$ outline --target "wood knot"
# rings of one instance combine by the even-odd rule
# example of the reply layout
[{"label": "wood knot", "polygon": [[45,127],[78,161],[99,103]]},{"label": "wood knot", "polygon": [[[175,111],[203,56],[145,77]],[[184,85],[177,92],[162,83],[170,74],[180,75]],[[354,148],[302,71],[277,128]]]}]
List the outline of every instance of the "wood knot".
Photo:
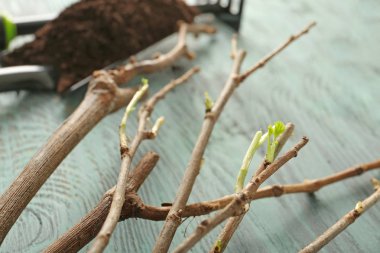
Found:
[{"label": "wood knot", "polygon": [[242,82],[244,81],[245,77],[245,76],[237,74],[234,74],[232,77],[233,82],[237,85],[238,85]]},{"label": "wood knot", "polygon": [[356,175],[360,175],[364,172],[364,168],[360,166],[359,166],[354,169],[356,174]]},{"label": "wood knot", "polygon": [[275,197],[279,197],[280,196],[283,194],[283,187],[282,187],[279,185],[274,185],[272,190]]},{"label": "wood knot", "polygon": [[204,227],[208,226],[209,223],[208,220],[203,220],[200,224],[200,226],[204,226]]},{"label": "wood knot", "polygon": [[153,107],[151,104],[152,103],[147,103],[143,105],[142,105],[141,109],[139,111],[139,118],[141,114],[142,115],[143,112],[145,112],[149,115],[151,115],[151,112],[152,114],[154,108]]},{"label": "wood knot", "polygon": [[357,210],[355,209],[352,213],[352,214],[355,220],[357,218],[362,214]]},{"label": "wood knot", "polygon": [[156,136],[156,134],[150,131],[147,131],[143,133],[145,138],[148,139],[154,139]]},{"label": "wood knot", "polygon": [[248,197],[246,193],[242,192],[240,192],[239,194],[238,192],[237,201],[240,203],[238,204],[242,204],[245,203],[248,199]]},{"label": "wood knot", "polygon": [[122,158],[128,155],[129,153],[129,148],[125,146],[121,146],[120,148],[120,152],[121,158]]},{"label": "wood knot", "polygon": [[264,67],[265,63],[266,62],[262,61],[258,63],[257,68],[261,68]]},{"label": "wood knot", "polygon": [[125,194],[125,199],[120,218],[120,220],[123,220],[130,217],[138,217],[138,214],[144,207],[143,201],[141,199],[135,192],[129,192]]},{"label": "wood knot", "polygon": [[95,71],[93,74],[93,78],[90,82],[89,87],[87,93],[91,92],[96,93],[110,93],[114,95],[116,94],[118,87],[115,82],[111,75],[106,71],[102,70],[98,70],[100,71]]}]

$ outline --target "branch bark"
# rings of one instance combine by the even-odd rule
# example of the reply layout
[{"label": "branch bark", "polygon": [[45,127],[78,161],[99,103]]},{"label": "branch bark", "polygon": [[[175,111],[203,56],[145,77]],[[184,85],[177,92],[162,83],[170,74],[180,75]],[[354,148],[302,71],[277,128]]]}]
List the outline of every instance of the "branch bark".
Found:
[{"label": "branch bark", "polygon": [[[109,210],[112,200],[112,194],[115,188],[111,188],[104,196],[97,206],[92,210],[77,224],[69,230],[56,241],[46,249],[46,252],[61,252],[66,249],[70,252],[77,252],[94,238],[99,231]],[[144,157],[141,162],[132,172],[132,174],[128,180],[127,189],[125,194],[126,198],[119,221],[122,221],[129,218],[140,218],[155,221],[160,221],[165,220],[171,206],[161,207],[150,206],[138,201],[137,197],[128,193],[137,191],[150,171],[145,171],[149,168],[153,168],[155,163],[150,165],[149,164],[150,159]],[[300,193],[310,193],[330,184],[335,183],[354,176],[358,176],[365,172],[380,168],[380,159],[372,162],[352,167],[327,177],[298,184],[278,185],[269,186],[258,190],[255,196],[253,196],[252,200],[271,197],[278,197],[285,194]],[[188,205],[183,209],[182,217],[199,216],[208,214],[226,207],[233,199],[235,195],[231,194],[214,200],[201,202]],[[287,189],[293,189],[297,185],[297,191]],[[318,187],[312,186],[317,184]]]},{"label": "branch bark", "polygon": [[294,41],[309,31],[315,24],[314,21],[306,27],[299,33],[290,37],[290,38],[277,49],[261,60],[255,65],[242,74],[240,74],[240,68],[246,54],[245,51],[238,49],[234,46],[236,42],[236,37],[233,37],[232,44],[232,48],[233,67],[229,77],[220,95],[215,104],[210,111],[206,113],[199,136],[193,149],[189,164],[186,169],[183,178],[181,182],[171,209],[166,220],[153,249],[153,253],[162,253],[167,252],[177,229],[181,222],[181,214],[187,202],[200,169],[201,160],[215,124],[219,117],[225,105],[237,87],[250,75],[262,67],[275,56],[283,50]]},{"label": "branch bark", "polygon": [[[103,197],[96,207],[92,210],[77,224],[69,230],[56,241],[47,248],[44,252],[77,252],[94,238],[100,229],[109,211],[112,202],[112,198],[115,190],[115,186],[106,192]],[[127,184],[125,195],[130,196],[129,193],[137,191],[155,166],[159,160],[159,156],[153,152],[148,152],[140,161],[131,174]],[[125,205],[125,210],[132,206],[133,200],[132,198],[127,198]]]},{"label": "branch bark", "polygon": [[367,198],[362,202],[358,202],[355,208],[345,215],[332,226],[328,229],[320,236],[314,241],[308,245],[303,249],[298,252],[301,253],[312,253],[317,252],[323,248],[327,244],[342,232],[366,211],[379,201],[380,197],[380,188],[379,181],[373,178],[375,188],[376,190],[371,196]]},{"label": "branch bark", "polygon": [[[122,157],[120,171],[110,210],[102,227],[95,239],[94,243],[88,252],[94,253],[97,252],[103,252],[107,245],[120,217],[121,211],[125,201],[125,193],[129,171],[134,156],[139,146],[143,140],[155,138],[158,129],[154,130],[147,130],[146,126],[156,103],[163,99],[165,95],[179,85],[185,82],[200,70],[198,67],[194,67],[177,79],[172,81],[151,97],[142,107],[139,116],[139,121],[137,133],[131,143],[130,147],[128,147],[126,141],[123,141],[125,133],[120,133],[121,144],[120,142],[121,159]],[[135,107],[135,104],[129,104],[127,108],[126,113],[123,119],[124,120],[128,114],[128,109],[130,106]],[[140,96],[139,91],[135,95]],[[123,124],[127,123],[122,121]]]},{"label": "branch bark", "polygon": [[[234,233],[237,229],[249,209],[249,204],[247,204],[245,210],[241,215],[229,218],[227,222],[218,236],[218,238],[213,247],[211,248],[210,253],[218,252],[223,252],[227,246]],[[292,134],[294,130],[294,124],[290,123],[287,123],[285,129],[284,133],[282,133],[278,140],[278,144],[274,154],[275,159],[279,153]],[[264,160],[259,166],[254,175],[257,176],[266,169],[270,162],[264,159]]]},{"label": "branch bark", "polygon": [[186,37],[186,33],[214,33],[215,29],[210,26],[204,25],[189,25],[181,22],[177,45],[169,52],[153,60],[131,63],[116,70],[100,71],[95,71],[93,75],[94,79],[90,83],[85,98],[76,110],[63,123],[52,135],[45,144],[31,159],[20,174],[0,198],[0,245],[15,222],[30,201],[48,178],[63,160],[88,132],[103,118],[109,113],[117,110],[126,105],[132,97],[136,89],[123,89],[118,87],[118,85],[124,83],[139,74],[144,73],[149,73],[160,70],[174,63],[180,57],[193,55],[187,50]]},{"label": "branch bark", "polygon": [[10,186],[2,195],[0,199],[0,245],[8,232],[24,209],[37,192],[62,161],[88,132],[104,117],[109,113],[117,110],[125,104],[125,101],[129,101],[135,91],[132,89],[119,89],[113,81],[103,77],[99,77],[92,81],[83,101],[70,117],[58,128],[39,151],[32,158],[21,173]]},{"label": "branch bark", "polygon": [[150,60],[146,60],[139,62],[132,61],[128,64],[111,71],[111,73],[114,77],[116,83],[120,84],[128,82],[132,79],[137,75],[142,74],[146,74],[158,71],[170,66],[174,64],[175,61],[184,56],[191,60],[195,57],[194,53],[189,51],[186,40],[186,34],[191,33],[197,35],[204,33],[205,34],[213,34],[217,31],[213,26],[202,24],[188,24],[183,22],[179,22],[179,26],[178,39],[176,46],[172,50],[165,54],[160,54],[156,57]]},{"label": "branch bark", "polygon": [[[254,196],[252,196],[252,200],[256,200],[266,198],[274,197],[278,197],[289,194],[300,193],[313,193],[328,185],[336,183],[352,177],[359,176],[366,172],[377,169],[380,169],[380,160],[377,160],[370,162],[348,168],[342,171],[323,178],[310,180],[305,180],[305,182],[293,184],[277,185],[268,186],[258,190]],[[211,201],[207,201],[196,203],[197,208],[207,209],[211,211],[210,212],[218,210],[225,207],[227,205],[233,200],[235,194],[231,194]],[[188,214],[186,213],[196,204],[192,204],[185,207],[184,213]]]},{"label": "branch bark", "polygon": [[239,215],[244,212],[244,208],[246,204],[251,202],[255,195],[260,185],[264,182],[286,163],[291,159],[297,156],[299,150],[303,148],[307,144],[308,140],[305,136],[296,145],[282,156],[277,159],[258,175],[253,178],[242,191],[236,194],[231,202],[224,208],[215,215],[208,219],[201,222],[193,233],[180,244],[174,251],[174,253],[183,253],[188,251],[199,241],[207,234],[218,225],[230,217],[234,216]]},{"label": "branch bark", "polygon": [[245,56],[245,51],[239,51],[235,59],[231,74],[219,98],[211,111],[207,112],[199,136],[192,153],[190,161],[178,190],[175,200],[159,236],[154,247],[153,252],[157,253],[160,252],[167,252],[176,231],[181,222],[181,213],[187,202],[197,175],[199,174],[200,167],[203,155],[215,124],[222,110],[228,99],[232,94],[237,85],[235,77],[239,74],[241,64]]}]

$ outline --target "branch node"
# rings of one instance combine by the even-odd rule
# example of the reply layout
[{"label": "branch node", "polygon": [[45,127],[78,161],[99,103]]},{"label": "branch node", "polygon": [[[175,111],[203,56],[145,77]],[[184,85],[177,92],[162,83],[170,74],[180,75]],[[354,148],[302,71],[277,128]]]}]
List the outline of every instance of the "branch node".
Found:
[{"label": "branch node", "polygon": [[181,224],[182,214],[182,209],[179,210],[173,213],[168,215],[167,220],[171,220],[175,222],[175,223],[179,225]]},{"label": "branch node", "polygon": [[197,57],[196,56],[195,52],[194,52],[187,50],[186,49],[185,56],[188,60],[193,60]]},{"label": "branch node", "polygon": [[213,100],[212,99],[209,95],[207,91],[204,93],[205,99],[205,111],[206,113],[211,112],[212,108],[214,104]]},{"label": "branch node", "polygon": [[215,112],[212,111],[206,112],[204,119],[205,117],[205,119],[209,118],[211,120],[215,120],[216,119],[216,115]]},{"label": "branch node", "polygon": [[279,196],[283,195],[284,191],[284,188],[282,186],[278,185],[274,185],[273,188],[273,193],[275,197],[279,197]]},{"label": "branch node", "polygon": [[359,215],[364,211],[363,204],[360,200],[359,203],[358,201],[355,207],[355,212]]},{"label": "branch node", "polygon": [[126,157],[124,156],[128,155],[129,152],[129,148],[127,146],[123,145],[121,145],[120,148],[120,153],[121,157]]}]

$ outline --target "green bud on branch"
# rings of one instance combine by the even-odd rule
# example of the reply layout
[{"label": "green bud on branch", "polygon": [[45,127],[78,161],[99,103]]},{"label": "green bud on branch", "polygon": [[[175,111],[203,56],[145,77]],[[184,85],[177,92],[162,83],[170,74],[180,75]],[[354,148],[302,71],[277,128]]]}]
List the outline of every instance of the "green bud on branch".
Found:
[{"label": "green bud on branch", "polygon": [[211,97],[209,96],[208,92],[205,92],[204,94],[205,98],[205,102],[206,112],[210,112],[211,111],[214,104],[214,103]]},{"label": "green bud on branch", "polygon": [[262,135],[262,131],[257,131],[249,147],[243,160],[241,168],[240,168],[235,187],[235,192],[239,192],[243,189],[244,185],[245,178],[247,174],[249,167],[253,157],[257,150],[260,146],[260,142]]},{"label": "green bud on branch", "polygon": [[126,128],[126,124],[129,116],[135,109],[136,106],[138,102],[143,96],[149,87],[147,79],[142,79],[141,81],[143,85],[142,86],[135,94],[128,105],[127,106],[124,114],[120,124],[119,130],[120,146],[122,150],[126,150],[128,148],[128,144],[127,137],[125,132]]}]

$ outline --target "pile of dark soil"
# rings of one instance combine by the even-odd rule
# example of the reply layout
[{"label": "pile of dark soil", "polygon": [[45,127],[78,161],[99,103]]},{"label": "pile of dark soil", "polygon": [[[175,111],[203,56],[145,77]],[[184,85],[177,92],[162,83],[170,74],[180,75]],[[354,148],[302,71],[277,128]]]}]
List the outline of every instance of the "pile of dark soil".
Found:
[{"label": "pile of dark soil", "polygon": [[59,92],[64,91],[76,82],[89,75],[95,70],[100,69],[117,60],[126,58],[142,50],[176,31],[178,19],[191,23],[196,13],[193,9],[180,0],[83,0],[65,9],[55,20],[48,23],[35,33],[36,39],[7,55],[3,60],[5,65],[14,65],[37,64],[52,65],[58,68],[61,74],[57,88]]}]

